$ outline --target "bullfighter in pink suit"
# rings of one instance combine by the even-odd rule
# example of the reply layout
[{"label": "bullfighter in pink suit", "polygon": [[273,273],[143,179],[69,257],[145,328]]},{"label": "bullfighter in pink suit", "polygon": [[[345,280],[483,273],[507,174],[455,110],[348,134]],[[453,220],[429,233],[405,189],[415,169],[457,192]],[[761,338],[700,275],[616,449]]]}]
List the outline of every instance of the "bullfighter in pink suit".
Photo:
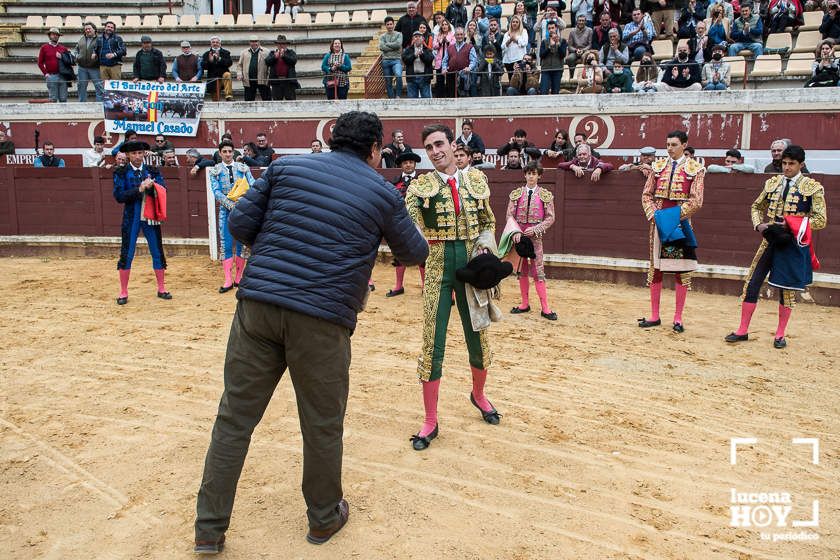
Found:
[{"label": "bullfighter in pink suit", "polygon": [[557,320],[557,314],[551,310],[548,302],[543,259],[543,250],[542,237],[555,221],[553,194],[539,186],[538,182],[543,173],[543,168],[536,162],[531,161],[524,168],[526,185],[511,192],[506,213],[506,226],[500,246],[500,253],[509,252],[515,246],[515,251],[511,254],[520,256],[519,261],[515,266],[519,280],[522,301],[520,305],[512,309],[511,313],[517,314],[529,312],[529,277],[534,279],[535,288],[540,300],[542,317],[552,321]]}]

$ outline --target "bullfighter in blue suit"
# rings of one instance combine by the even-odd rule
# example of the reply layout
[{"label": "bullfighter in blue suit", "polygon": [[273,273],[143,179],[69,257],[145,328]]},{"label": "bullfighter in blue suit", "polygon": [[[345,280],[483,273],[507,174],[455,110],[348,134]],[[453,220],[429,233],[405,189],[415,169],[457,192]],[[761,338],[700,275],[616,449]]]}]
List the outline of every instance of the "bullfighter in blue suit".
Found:
[{"label": "bullfighter in blue suit", "polygon": [[149,166],[144,163],[145,154],[149,147],[148,143],[137,141],[129,141],[121,146],[120,151],[127,154],[128,163],[115,169],[113,179],[113,195],[116,201],[125,205],[123,215],[121,230],[121,247],[119,260],[117,265],[120,279],[120,292],[116,303],[123,306],[128,300],[128,285],[131,267],[135,252],[138,235],[141,230],[148,244],[157,281],[157,297],[167,300],[173,298],[165,288],[165,270],[167,266],[163,249],[160,223],[143,217],[143,205],[154,196],[155,183],[165,187],[164,180],[157,168]]},{"label": "bullfighter in blue suit", "polygon": [[[224,284],[218,289],[219,293],[225,293],[238,286],[244,272],[245,260],[242,256],[242,244],[234,239],[227,226],[228,216],[236,203],[227,196],[238,180],[245,179],[250,187],[255,181],[247,164],[233,161],[235,148],[232,142],[225,140],[220,143],[218,148],[222,161],[209,171],[211,187],[215,198],[219,204],[218,225],[219,237],[222,243],[223,253]],[[234,258],[236,267],[235,278],[233,274]]]}]

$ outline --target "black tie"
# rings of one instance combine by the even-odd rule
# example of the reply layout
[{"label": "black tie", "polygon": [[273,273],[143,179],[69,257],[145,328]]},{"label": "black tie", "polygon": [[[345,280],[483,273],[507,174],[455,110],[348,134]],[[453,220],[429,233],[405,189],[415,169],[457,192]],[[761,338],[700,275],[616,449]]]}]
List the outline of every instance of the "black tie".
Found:
[{"label": "black tie", "polygon": [[672,161],[672,167],[670,176],[669,181],[669,187],[670,187],[673,181],[674,176],[676,167],[678,162],[676,161]]},{"label": "black tie", "polygon": [[532,189],[528,189],[528,195],[526,207],[526,223],[530,215],[530,205],[532,197],[533,191]]},{"label": "black tie", "polygon": [[411,176],[405,175],[403,177],[403,184],[407,186],[410,182],[411,180]]}]

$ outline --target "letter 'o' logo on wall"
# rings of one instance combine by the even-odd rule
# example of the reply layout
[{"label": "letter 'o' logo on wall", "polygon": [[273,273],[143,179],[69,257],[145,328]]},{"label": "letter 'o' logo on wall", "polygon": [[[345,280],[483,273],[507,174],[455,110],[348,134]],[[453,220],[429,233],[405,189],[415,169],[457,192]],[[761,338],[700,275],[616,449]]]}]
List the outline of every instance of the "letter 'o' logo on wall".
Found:
[{"label": "letter 'o' logo on wall", "polygon": [[586,135],[589,144],[596,148],[609,148],[614,140],[615,134],[615,125],[611,116],[607,115],[585,115],[573,118],[569,127],[569,135],[573,138],[575,134],[581,133]]}]

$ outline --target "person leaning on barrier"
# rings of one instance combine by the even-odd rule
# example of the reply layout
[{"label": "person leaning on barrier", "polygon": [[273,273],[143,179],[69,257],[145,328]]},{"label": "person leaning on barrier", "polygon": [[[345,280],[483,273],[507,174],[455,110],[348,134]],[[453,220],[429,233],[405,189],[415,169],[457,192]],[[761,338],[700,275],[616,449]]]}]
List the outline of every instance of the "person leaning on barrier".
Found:
[{"label": "person leaning on barrier", "polygon": [[7,131],[3,129],[0,129],[0,155],[4,155],[15,154],[15,145],[13,141],[8,138]]},{"label": "person leaning on barrier", "polygon": [[610,172],[614,168],[611,164],[604,162],[593,156],[591,148],[588,143],[581,143],[576,147],[575,154],[575,158],[571,161],[558,164],[558,170],[571,171],[579,178],[583,178],[587,173],[591,171],[590,180],[597,183],[603,174]]},{"label": "person leaning on barrier", "polygon": [[647,172],[652,171],[651,165],[655,159],[656,149],[648,146],[640,149],[638,158],[634,162],[630,163],[622,164],[618,169],[619,172],[639,171],[641,173],[646,176]]},{"label": "person leaning on barrier", "polygon": [[213,99],[218,101],[219,99],[216,94],[216,81],[220,84],[220,90],[226,101],[233,101],[232,79],[230,69],[233,64],[230,51],[221,47],[221,38],[217,36],[210,37],[210,49],[202,55],[202,71],[206,71],[209,91],[213,92]]},{"label": "person leaning on barrier", "polygon": [[187,165],[190,169],[190,173],[192,176],[196,176],[200,170],[214,165],[214,161],[210,158],[203,156],[196,148],[189,148],[186,153],[186,157]]},{"label": "person leaning on barrier", "polygon": [[43,142],[43,152],[41,155],[34,157],[33,165],[35,168],[54,167],[61,168],[65,167],[65,161],[61,158],[55,155],[55,147],[53,143],[49,141]]},{"label": "person leaning on barrier", "polygon": [[755,173],[755,168],[752,166],[744,163],[744,159],[740,151],[736,149],[730,149],[725,153],[724,165],[711,164],[707,168],[707,173],[745,173],[750,174]]},{"label": "person leaning on barrier", "polygon": [[104,138],[100,136],[94,137],[94,147],[85,151],[82,155],[83,163],[83,167],[103,167],[105,164],[105,158],[107,154],[104,151]]},{"label": "person leaning on barrier", "polygon": [[252,249],[237,295],[238,301],[230,331],[224,367],[224,387],[205,462],[203,478],[197,497],[195,552],[214,555],[222,550],[230,523],[236,489],[252,435],[285,371],[289,370],[295,392],[303,442],[303,494],[306,502],[309,530],[305,538],[312,544],[324,544],[346,525],[350,511],[342,489],[343,428],[349,389],[350,340],[369,294],[368,283],[382,238],[387,242],[396,259],[409,266],[425,261],[430,247],[415,226],[395,188],[376,172],[381,160],[382,124],[372,113],[352,112],[339,116],[331,133],[330,152],[317,155],[290,155],[274,162],[230,211],[229,228],[234,237]]}]

